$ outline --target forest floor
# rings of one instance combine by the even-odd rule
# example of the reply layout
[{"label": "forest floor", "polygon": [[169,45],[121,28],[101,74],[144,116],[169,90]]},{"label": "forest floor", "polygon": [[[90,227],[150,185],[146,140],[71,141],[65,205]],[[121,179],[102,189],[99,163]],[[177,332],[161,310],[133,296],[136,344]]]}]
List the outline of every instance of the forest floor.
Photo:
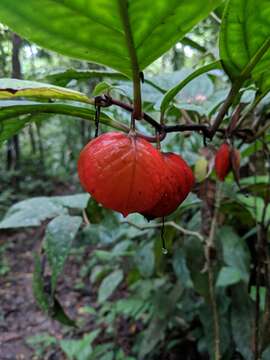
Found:
[{"label": "forest floor", "polygon": [[[70,318],[83,325],[76,329],[61,325],[56,321],[51,319],[40,311],[34,299],[32,289],[32,281],[34,266],[34,253],[39,252],[46,225],[44,224],[38,228],[22,229],[15,231],[1,231],[0,238],[0,360],[67,360],[66,356],[62,351],[57,343],[61,339],[68,338],[77,339],[96,329],[97,325],[94,321],[93,315],[81,311],[85,307],[98,309],[97,298],[98,287],[92,286],[89,280],[89,276],[82,277],[80,273],[83,264],[89,261],[93,248],[86,244],[80,256],[70,255],[57,287],[57,297]],[[123,317],[118,318],[113,339],[108,339],[115,343],[116,348],[123,349],[126,355],[131,355],[131,351],[134,341],[135,335],[143,330],[141,323],[131,324]],[[187,341],[187,347],[181,348],[179,356],[179,351],[161,354],[157,360],[184,360],[189,359],[198,360],[196,348]],[[117,290],[113,296],[112,301],[129,296],[125,285]],[[103,336],[105,332],[101,325],[99,325],[101,332],[97,341],[98,345],[109,340]],[[54,195],[60,195],[64,193],[71,193],[75,190],[60,187]],[[39,336],[42,341],[33,340]],[[51,339],[56,343],[50,343]]]},{"label": "forest floor", "polygon": [[[6,274],[0,277],[0,296],[1,300],[0,309],[0,360],[35,359],[35,351],[27,343],[27,339],[35,335],[45,333],[49,334],[59,339],[63,338],[63,333],[60,325],[55,321],[51,320],[39,310],[33,297],[32,288],[33,258],[33,253],[38,250],[40,243],[40,236],[42,232],[42,227],[37,230],[29,230],[22,232],[6,232],[0,235],[0,247],[8,242],[4,257],[5,260]],[[79,292],[73,291],[75,280],[79,270],[79,264],[70,261],[68,265],[68,270],[62,278],[59,289],[61,298],[63,305],[71,317],[76,316],[79,308],[89,301],[89,296],[84,296]],[[66,359],[63,355],[54,351],[54,354],[48,353],[44,354],[43,360],[52,359]]]},{"label": "forest floor", "polygon": [[[66,360],[67,358],[58,346],[45,346],[41,344],[30,345],[29,340],[35,336],[45,334],[45,339],[51,337],[61,340],[63,338],[79,338],[97,328],[91,316],[81,311],[85,306],[97,308],[97,288],[91,287],[88,279],[82,279],[79,274],[82,262],[91,256],[91,249],[86,247],[81,259],[75,256],[70,256],[58,285],[57,295],[62,305],[69,317],[77,321],[83,320],[83,326],[78,329],[68,328],[51,319],[40,311],[35,302],[32,290],[32,280],[34,265],[33,253],[38,251],[44,230],[45,225],[40,228],[16,232],[12,231],[2,232],[0,236],[0,248],[5,247],[4,256],[0,257],[0,270],[4,269],[5,274],[0,275],[0,360]],[[129,353],[131,349],[133,339],[129,323],[120,317],[117,326],[117,345]],[[120,287],[113,297],[114,299],[126,297],[126,289]],[[80,288],[76,287],[78,280],[85,282]],[[103,342],[102,335],[98,342]]]}]

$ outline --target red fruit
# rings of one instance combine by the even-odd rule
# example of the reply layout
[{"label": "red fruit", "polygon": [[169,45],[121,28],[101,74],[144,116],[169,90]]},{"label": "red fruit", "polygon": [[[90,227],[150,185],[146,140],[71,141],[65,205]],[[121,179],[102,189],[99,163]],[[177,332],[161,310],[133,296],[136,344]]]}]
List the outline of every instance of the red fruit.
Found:
[{"label": "red fruit", "polygon": [[227,176],[231,169],[230,149],[230,148],[229,144],[225,143],[223,143],[220,147],[216,154],[215,159],[215,169],[217,176],[219,180],[224,181],[226,176]]},{"label": "red fruit", "polygon": [[121,212],[125,216],[134,212],[143,212],[155,205],[160,197],[160,190],[163,186],[165,169],[165,165],[160,152],[153,147],[150,143],[143,139],[135,136],[116,132],[108,132],[89,142],[80,153],[78,164],[78,171],[80,180],[83,187],[88,192],[99,202],[105,207]]},{"label": "red fruit", "polygon": [[192,171],[185,161],[178,155],[171,153],[163,153],[163,158],[167,168],[165,173],[166,177],[159,201],[149,210],[142,214],[149,220],[157,217],[163,217],[168,215],[175,211],[179,205],[183,202],[189,193],[194,183],[194,177]]}]

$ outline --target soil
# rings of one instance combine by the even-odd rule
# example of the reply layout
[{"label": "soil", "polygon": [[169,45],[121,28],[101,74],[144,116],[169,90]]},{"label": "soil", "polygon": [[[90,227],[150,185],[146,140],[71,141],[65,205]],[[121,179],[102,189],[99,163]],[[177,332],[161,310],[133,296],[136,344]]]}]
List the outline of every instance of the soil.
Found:
[{"label": "soil", "polygon": [[[81,257],[69,256],[64,273],[60,278],[57,288],[57,298],[61,300],[61,304],[70,318],[83,321],[83,325],[76,330],[66,327],[51,319],[40,311],[35,302],[32,291],[32,277],[34,265],[33,253],[39,252],[46,225],[44,224],[38,228],[26,229],[21,229],[17,231],[0,231],[0,238],[0,360],[67,360],[65,354],[57,347],[30,346],[28,339],[36,335],[47,334],[59,340],[63,338],[81,338],[84,333],[88,333],[96,328],[91,314],[86,314],[81,312],[82,307],[87,306],[97,308],[97,288],[92,287],[87,276],[84,280],[80,276],[80,270],[84,262],[91,257],[92,248],[86,246],[84,253]],[[113,342],[122,349],[126,355],[130,355],[136,335],[143,330],[142,323],[130,323],[120,316],[117,320]],[[202,359],[197,353],[195,344],[187,339],[174,353],[160,355],[157,360],[198,360]],[[113,295],[112,300],[127,297],[127,290],[123,284]],[[98,343],[104,342],[109,339],[104,336],[105,332],[102,330]],[[67,193],[67,189],[61,189],[53,195]],[[82,286],[78,288],[78,281],[83,282]],[[100,324],[101,331],[104,325]]]},{"label": "soil", "polygon": [[[0,278],[0,295],[1,299],[0,310],[1,314],[0,321],[0,360],[34,359],[35,353],[26,343],[27,338],[40,333],[47,332],[52,335],[58,337],[62,337],[61,327],[58,323],[47,318],[38,308],[35,303],[32,292],[33,252],[38,250],[39,243],[38,238],[42,230],[37,230],[33,230],[21,232],[6,232],[1,234],[0,239],[0,247],[4,244],[8,243],[8,247],[5,252],[4,258],[9,269],[8,273]],[[64,358],[58,357],[58,360]]]}]

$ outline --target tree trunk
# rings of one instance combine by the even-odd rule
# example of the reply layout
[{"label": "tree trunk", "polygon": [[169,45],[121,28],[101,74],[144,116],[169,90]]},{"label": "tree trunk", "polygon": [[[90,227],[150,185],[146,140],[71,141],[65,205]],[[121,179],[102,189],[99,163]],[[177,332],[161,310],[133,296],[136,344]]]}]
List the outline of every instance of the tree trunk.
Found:
[{"label": "tree trunk", "polygon": [[42,167],[43,169],[45,165],[44,151],[42,139],[41,130],[41,125],[37,124],[36,125],[36,129],[38,137],[38,146],[40,159],[40,163]]},{"label": "tree trunk", "polygon": [[[14,135],[13,138],[8,141],[7,148],[7,170],[15,169],[15,170],[19,169],[20,165],[20,148],[19,135]],[[12,78],[19,79],[21,79],[22,76],[21,71],[21,66],[19,57],[22,40],[18,35],[14,34],[12,34]]]},{"label": "tree trunk", "polygon": [[30,124],[28,129],[30,140],[31,146],[31,150],[32,154],[36,154],[36,141],[34,133],[32,124]]}]

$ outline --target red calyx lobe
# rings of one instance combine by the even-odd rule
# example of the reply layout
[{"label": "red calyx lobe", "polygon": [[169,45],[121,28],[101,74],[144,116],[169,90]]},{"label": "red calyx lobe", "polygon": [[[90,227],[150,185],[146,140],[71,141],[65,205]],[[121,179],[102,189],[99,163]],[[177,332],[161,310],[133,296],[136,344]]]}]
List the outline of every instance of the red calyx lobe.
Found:
[{"label": "red calyx lobe", "polygon": [[80,153],[78,164],[78,172],[81,183],[85,190],[91,194],[103,206],[119,212],[126,216],[130,213],[137,212],[142,213],[156,204],[160,197],[160,191],[164,182],[165,164],[159,151],[154,148],[150,143],[145,140],[134,135],[127,135],[123,133],[113,132],[108,132],[89,142]]},{"label": "red calyx lobe", "polygon": [[163,217],[168,215],[175,211],[179,205],[183,202],[191,190],[194,184],[194,177],[192,171],[185,161],[178,155],[171,153],[162,153],[163,158],[166,165],[165,182],[161,191],[161,196],[158,202],[151,208],[147,211],[142,214],[149,220],[159,217]]},{"label": "red calyx lobe", "polygon": [[224,181],[226,177],[230,171],[232,167],[231,158],[231,148],[229,144],[227,143],[223,143],[220,147],[216,154],[215,159],[215,169],[217,176],[220,181]]}]

